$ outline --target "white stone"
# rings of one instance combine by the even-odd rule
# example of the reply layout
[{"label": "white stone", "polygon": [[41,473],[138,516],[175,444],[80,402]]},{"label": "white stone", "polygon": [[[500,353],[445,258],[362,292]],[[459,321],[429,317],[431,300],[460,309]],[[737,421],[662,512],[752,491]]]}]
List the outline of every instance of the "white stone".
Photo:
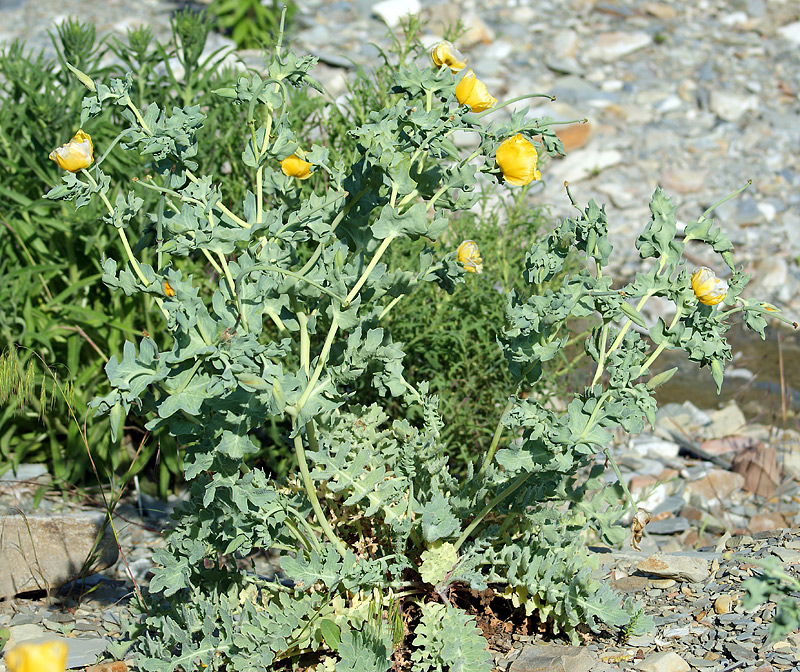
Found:
[{"label": "white stone", "polygon": [[636,669],[642,672],[689,672],[690,666],[677,654],[671,651],[656,653],[651,655],[636,664]]},{"label": "white stone", "polygon": [[743,95],[729,91],[717,90],[713,90],[710,95],[710,107],[711,111],[724,121],[734,122],[739,120],[746,112],[758,110],[759,104],[759,100],[757,96],[753,95]]},{"label": "white stone", "polygon": [[603,170],[621,163],[623,159],[622,153],[614,149],[601,149],[589,147],[588,148],[573,152],[564,159],[554,163],[552,168],[549,172],[549,177],[559,184],[564,181],[575,182],[594,176]]},{"label": "white stone", "polygon": [[383,0],[372,6],[372,11],[377,17],[381,19],[390,27],[394,27],[400,24],[401,21],[410,14],[415,15],[421,11],[421,5],[419,0]]},{"label": "white stone", "polygon": [[800,46],[800,21],[797,21],[778,28],[776,32],[783,38],[799,46]]},{"label": "white stone", "polygon": [[648,435],[640,435],[631,440],[631,448],[640,454],[650,457],[659,458],[672,458],[677,457],[681,447],[675,442]]},{"label": "white stone", "polygon": [[649,34],[641,31],[625,32],[621,31],[600,34],[592,45],[586,50],[585,57],[591,60],[598,60],[609,63],[648,46],[653,42]]}]

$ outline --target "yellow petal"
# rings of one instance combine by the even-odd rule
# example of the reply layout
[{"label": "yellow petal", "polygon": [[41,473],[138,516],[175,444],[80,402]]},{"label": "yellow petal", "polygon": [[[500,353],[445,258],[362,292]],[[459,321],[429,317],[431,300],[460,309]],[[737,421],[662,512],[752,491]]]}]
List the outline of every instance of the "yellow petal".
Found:
[{"label": "yellow petal", "polygon": [[49,158],[54,161],[63,169],[74,173],[89,167],[93,161],[93,148],[90,136],[81,129],[75,135],[69,142],[54,150],[49,154]]},{"label": "yellow petal", "polygon": [[67,660],[68,648],[64,642],[52,641],[39,644],[21,644],[17,646],[6,655],[5,662],[9,672],[64,672]]},{"label": "yellow petal", "polygon": [[541,174],[537,167],[538,161],[538,154],[534,145],[519,133],[501,143],[496,152],[496,161],[502,172],[505,182],[517,186],[522,186],[540,178]]},{"label": "yellow petal", "polygon": [[464,240],[457,249],[457,258],[467,272],[480,274],[482,271],[482,260],[477,243],[472,240]]},{"label": "yellow petal", "polygon": [[456,97],[460,104],[469,106],[472,112],[481,112],[490,108],[498,101],[490,95],[484,83],[477,79],[473,71],[470,68],[464,75],[455,90]]},{"label": "yellow petal", "polygon": [[450,68],[451,72],[457,72],[465,68],[467,59],[448,41],[444,40],[433,47],[430,52],[433,63],[438,67],[446,66]]},{"label": "yellow petal", "polygon": [[691,277],[691,286],[695,295],[700,303],[705,305],[712,306],[722,302],[727,294],[729,287],[726,281],[717,277],[712,269],[705,267],[700,267],[694,271]]},{"label": "yellow petal", "polygon": [[310,177],[312,164],[303,160],[296,155],[292,154],[281,162],[281,170],[285,175],[302,180]]}]

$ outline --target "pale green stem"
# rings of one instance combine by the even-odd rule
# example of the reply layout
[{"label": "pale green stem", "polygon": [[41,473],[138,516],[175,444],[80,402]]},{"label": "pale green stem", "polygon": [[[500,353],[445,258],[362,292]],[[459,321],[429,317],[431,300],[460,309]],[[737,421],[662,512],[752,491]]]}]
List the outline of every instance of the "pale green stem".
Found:
[{"label": "pale green stem", "polygon": [[418,196],[418,190],[414,189],[403,197],[398,204],[398,210],[417,196]]},{"label": "pale green stem", "polygon": [[474,530],[493,509],[506,498],[518,490],[533,473],[528,472],[520,475],[514,480],[512,484],[502,491],[491,500],[462,533],[455,544],[455,549],[458,550],[469,537]]},{"label": "pale green stem", "polygon": [[484,458],[482,465],[478,473],[478,477],[482,476],[487,470],[493,459],[499,444],[503,431],[502,419],[505,415],[513,406],[515,398],[510,396],[500,416],[500,420],[498,422],[488,451]]},{"label": "pale green stem", "polygon": [[333,544],[340,556],[344,558],[346,554],[346,548],[343,543],[337,536],[322,510],[313,482],[310,476],[301,434],[299,428],[294,438],[294,445],[300,471],[304,486],[311,505],[319,524],[329,541]]},{"label": "pale green stem", "polygon": [[379,321],[383,319],[391,310],[403,297],[403,295],[396,297],[385,307],[381,313],[378,318]]},{"label": "pale green stem", "polygon": [[[140,281],[147,287],[151,284],[144,275],[134,255],[123,227],[115,227],[117,230],[129,261]],[[98,192],[101,199],[109,212],[113,217],[114,209],[104,192]],[[93,176],[85,169],[80,170],[90,182],[93,188],[97,188],[97,183]],[[161,302],[159,296],[155,298],[161,308]]]},{"label": "pale green stem", "polygon": [[[619,346],[623,339],[625,334],[632,324],[632,320],[628,319],[615,339],[607,354],[614,351]],[[654,294],[652,291],[648,291],[640,300],[636,306],[636,310],[640,311],[646,303]]]},{"label": "pale green stem", "polygon": [[249,328],[240,297],[236,291],[235,285],[225,256],[219,251],[217,255],[220,261],[231,293],[237,305],[237,308],[241,317],[241,321],[244,329],[249,332]]},{"label": "pale green stem", "polygon": [[[361,198],[369,189],[369,185],[358,192],[352,200],[347,203],[334,219],[331,224],[331,231],[335,231],[338,225],[344,218],[349,211]],[[298,277],[302,278],[305,273],[315,264],[322,252],[323,245],[319,244],[310,258],[298,273]]]},{"label": "pale green stem", "polygon": [[346,299],[317,283],[308,279],[302,275],[302,272],[295,272],[269,265],[264,264],[260,264],[247,269],[247,273],[249,273],[257,270],[261,270],[280,273],[287,276],[296,278],[316,288],[325,294],[335,299],[341,303],[345,303]]},{"label": "pale green stem", "polygon": [[[702,222],[718,207],[729,200],[736,197],[752,184],[752,180],[750,178],[744,185],[732,193],[723,198],[709,207],[701,216],[698,220],[698,223]],[[684,241],[694,239],[690,236],[686,236]]]},{"label": "pale green stem", "polygon": [[286,330],[285,324],[284,324],[279,316],[270,308],[265,308],[265,312],[270,318],[276,326],[281,333]]},{"label": "pale green stem", "polygon": [[[641,366],[639,375],[644,371],[649,369],[652,364],[667,346],[667,342],[665,341],[658,345],[654,351]],[[675,315],[672,320],[667,330],[668,331],[672,330],[679,320],[682,314],[682,306],[677,306]]]},{"label": "pale green stem", "polygon": [[609,329],[609,324],[607,323],[602,326],[598,365],[590,387],[594,386],[600,378],[604,369],[607,354],[605,350],[607,344],[607,340]]},{"label": "pale green stem", "polygon": [[298,413],[303,407],[313,392],[316,384],[324,368],[327,363],[333,341],[338,328],[338,316],[334,315],[327,335],[318,359],[317,364],[302,395],[298,401],[294,406]]},{"label": "pale green stem", "polygon": [[533,98],[547,98],[552,102],[556,100],[555,96],[552,96],[548,94],[543,94],[535,93],[533,94],[527,94],[510,99],[492,107],[482,112],[474,114],[475,117],[479,119],[493,112],[501,109],[520,101]]},{"label": "pale green stem", "polygon": [[201,247],[201,251],[212,266],[217,274],[221,277],[224,275],[224,272],[220,266],[216,262],[207,249]]},{"label": "pale green stem", "polygon": [[305,313],[301,311],[297,311],[296,316],[298,320],[300,331],[300,362],[301,368],[305,370],[306,377],[308,378],[310,374],[310,339],[308,331],[308,319]]},{"label": "pale green stem", "polygon": [[608,462],[614,471],[620,485],[628,501],[628,506],[625,508],[632,508],[636,512],[638,505],[628,488],[620,471],[619,467],[610,452],[609,448],[605,448],[603,451]]},{"label": "pale green stem", "polygon": [[426,211],[429,211],[435,204],[439,197],[440,197],[451,187],[448,185],[444,185],[436,192],[434,194],[431,198],[426,207]]},{"label": "pale green stem", "polygon": [[347,307],[350,303],[357,295],[363,285],[369,277],[392,241],[396,238],[396,234],[392,234],[384,239],[364,272],[345,299],[343,306]]}]

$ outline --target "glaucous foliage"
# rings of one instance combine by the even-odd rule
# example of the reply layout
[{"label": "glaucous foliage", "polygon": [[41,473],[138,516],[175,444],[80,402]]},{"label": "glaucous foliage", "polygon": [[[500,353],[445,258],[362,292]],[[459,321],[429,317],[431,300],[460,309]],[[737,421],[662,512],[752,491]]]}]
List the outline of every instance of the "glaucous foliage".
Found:
[{"label": "glaucous foliage", "polygon": [[[703,216],[678,241],[673,205],[658,189],[651,203],[652,219],[636,243],[643,257],[655,259],[653,268],[620,289],[603,272],[611,252],[605,210],[593,203],[531,245],[522,273],[531,288],[553,280],[553,290],[509,294],[501,346],[516,381],[490,449],[461,479],[450,473],[436,396],[404,376],[402,343],[393,341],[385,316],[422,283],[435,283],[450,293],[463,281],[480,282],[481,255],[471,240],[437,258],[429,244],[445,231],[451,214],[475,205],[479,179],[536,180],[538,154],[563,151],[550,123],[517,111],[504,121],[490,124],[486,116],[503,105],[476,114],[458,101],[453,65],[464,59],[447,47],[433,53],[434,63],[414,61],[396,69],[393,101],[350,130],[358,147],[348,163],[316,144],[298,161],[299,144],[286,119],[289,87],[317,86],[310,74],[316,59],[284,52],[278,43],[265,79],[253,74],[216,93],[241,111],[250,134],[240,160],[252,173],[251,187],[235,205],[199,164],[196,135],[205,118],[198,107],[138,109],[131,97],[133,76],[89,83],[80,124],[85,127],[106,106],[114,106],[129,125],[120,135],[120,149],[152,157],[138,187],[159,192],[162,200],[134,249],[127,241],[130,222],[144,202],[134,191],[114,192],[99,159],[91,168],[68,174],[47,196],[75,201],[78,207],[99,197],[126,247],[126,260],[104,259],[102,276],[109,287],[129,295],[144,294],[157,305],[169,330],[170,340],[130,342],[105,367],[113,390],[93,405],[116,425],[129,413],[147,416],[149,429],[166,426],[184,447],[183,464],[192,495],[178,510],[138,619],[130,628],[140,670],[270,670],[303,654],[315,655],[322,670],[387,670],[403,629],[403,614],[416,610],[417,620],[410,636],[415,670],[491,670],[484,640],[472,617],[455,604],[459,591],[492,588],[513,606],[575,642],[580,628],[643,630],[650,625],[633,599],[623,599],[591,574],[595,563],[585,544],[588,534],[616,544],[626,536],[618,522],[624,485],[606,482],[602,456],[616,426],[637,432],[656,412],[651,390],[670,375],[649,376],[652,363],[665,348],[683,348],[721,383],[722,367],[731,354],[723,338],[728,314],[743,310],[747,326],[764,333],[763,305],[738,297],[747,278],[732,267],[729,240]],[[543,365],[565,347],[564,325],[574,318],[590,318],[597,325],[584,345],[595,366],[594,378],[561,413],[517,391],[540,380]],[[680,252],[690,238],[710,244],[734,271],[722,310],[697,302]],[[253,435],[275,418],[287,420],[298,471],[279,484],[244,462],[259,450]],[[351,384],[360,379],[420,414],[420,422],[389,418],[379,403],[359,407],[348,398]],[[648,337],[630,329],[632,322],[646,328],[640,309],[652,295],[674,303],[674,319],[651,326]],[[281,581],[249,572],[243,559],[261,548],[279,555]],[[389,267],[382,261],[394,240],[420,241],[415,267]],[[215,272],[216,288],[198,284],[188,259],[202,257]],[[467,156],[449,139],[458,130],[469,130],[479,138]],[[576,250],[585,263],[576,273],[562,273],[567,255]],[[143,248],[151,248],[154,266],[137,258]],[[501,447],[502,427],[510,429],[514,439]],[[514,143],[506,168],[502,148]],[[314,188],[299,195],[298,179]]]}]

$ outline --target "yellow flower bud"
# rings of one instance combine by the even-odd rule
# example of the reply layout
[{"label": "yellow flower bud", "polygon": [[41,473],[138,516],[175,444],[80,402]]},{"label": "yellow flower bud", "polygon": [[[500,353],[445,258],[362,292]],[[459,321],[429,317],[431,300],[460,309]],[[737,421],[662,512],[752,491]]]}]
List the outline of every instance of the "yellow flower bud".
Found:
[{"label": "yellow flower bud", "polygon": [[433,47],[430,52],[433,63],[438,67],[446,66],[450,68],[451,72],[459,72],[465,68],[467,59],[448,41],[444,40]]},{"label": "yellow flower bud", "polygon": [[457,99],[460,104],[469,106],[472,112],[481,112],[490,108],[498,101],[489,94],[486,85],[475,76],[474,72],[470,69],[464,75],[454,91]]},{"label": "yellow flower bud", "polygon": [[168,297],[174,297],[176,293],[174,289],[167,280],[163,280],[163,286],[164,294]]},{"label": "yellow flower bud", "polygon": [[69,142],[54,150],[49,154],[49,158],[54,161],[63,169],[74,173],[89,167],[93,161],[93,148],[90,136],[81,129],[74,136]]},{"label": "yellow flower bud", "polygon": [[38,644],[19,644],[5,656],[5,662],[9,672],[64,672],[66,665],[68,653],[68,646],[64,643],[57,640]]},{"label": "yellow flower bud", "polygon": [[480,274],[482,271],[482,260],[477,243],[472,240],[466,240],[457,248],[457,259],[464,267],[467,272]]},{"label": "yellow flower bud", "polygon": [[281,161],[281,170],[285,175],[302,180],[307,179],[311,174],[311,168],[313,164],[305,161],[294,154]]},{"label": "yellow flower bud", "polygon": [[724,280],[717,277],[712,269],[705,267],[700,267],[694,271],[691,277],[691,286],[699,302],[709,306],[715,305],[723,301],[729,289],[728,283]]},{"label": "yellow flower bud", "polygon": [[537,168],[538,160],[538,154],[534,145],[519,133],[501,143],[496,152],[496,161],[502,172],[505,182],[512,185],[523,186],[535,180],[539,180],[541,176],[540,172]]}]

